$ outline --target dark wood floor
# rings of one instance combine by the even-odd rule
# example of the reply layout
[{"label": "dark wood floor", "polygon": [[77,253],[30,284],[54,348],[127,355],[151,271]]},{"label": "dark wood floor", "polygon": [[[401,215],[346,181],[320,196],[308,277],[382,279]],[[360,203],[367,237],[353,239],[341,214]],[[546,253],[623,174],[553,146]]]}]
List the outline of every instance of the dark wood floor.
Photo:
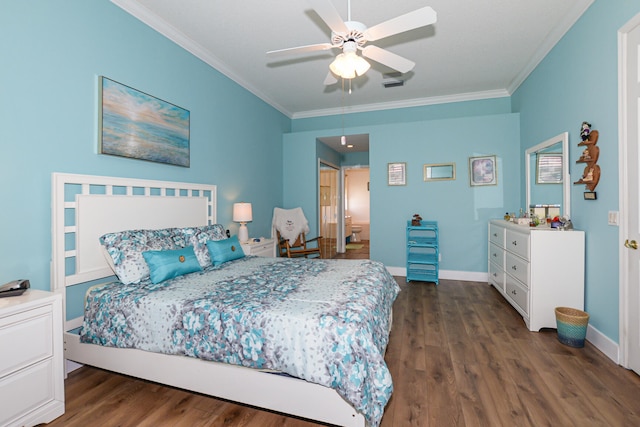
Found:
[{"label": "dark wood floor", "polygon": [[[567,347],[557,341],[555,330],[532,333],[527,330],[520,316],[493,288],[484,283],[441,280],[440,285],[415,282],[406,285],[404,278],[397,277],[402,290],[394,306],[394,323],[386,358],[394,380],[395,390],[382,421],[382,427],[439,426],[640,426],[640,378],[634,373],[616,365],[588,343],[581,349]],[[241,426],[258,427],[271,426],[310,427],[318,424],[228,402],[84,366],[70,375],[65,384],[67,404],[65,414],[49,426]]]}]

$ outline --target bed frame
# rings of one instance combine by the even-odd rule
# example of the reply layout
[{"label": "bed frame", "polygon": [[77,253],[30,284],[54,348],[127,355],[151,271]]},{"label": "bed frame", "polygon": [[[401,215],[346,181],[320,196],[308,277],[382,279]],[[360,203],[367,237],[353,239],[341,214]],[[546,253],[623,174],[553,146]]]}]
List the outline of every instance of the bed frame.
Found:
[{"label": "bed frame", "polygon": [[182,227],[212,224],[216,222],[216,186],[212,185],[55,173],[52,177],[52,263],[51,270],[53,291],[62,295],[65,318],[65,359],[72,361],[216,397],[322,422],[351,427],[366,427],[365,418],[332,389],[299,379],[266,373],[252,369],[180,356],[160,354],[133,349],[125,349],[80,343],[78,333],[68,332],[82,325],[82,318],[66,320],[67,287],[112,276],[113,272],[106,262],[97,238],[105,233],[128,229]]}]

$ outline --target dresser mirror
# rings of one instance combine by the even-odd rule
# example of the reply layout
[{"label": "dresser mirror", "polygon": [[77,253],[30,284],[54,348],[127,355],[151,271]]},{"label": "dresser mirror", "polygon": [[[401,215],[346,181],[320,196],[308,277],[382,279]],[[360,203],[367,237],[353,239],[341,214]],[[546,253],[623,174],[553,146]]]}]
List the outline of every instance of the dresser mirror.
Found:
[{"label": "dresser mirror", "polygon": [[568,144],[568,131],[525,150],[526,206],[540,217],[553,217],[557,215],[570,218],[570,180],[568,159],[569,155]]}]

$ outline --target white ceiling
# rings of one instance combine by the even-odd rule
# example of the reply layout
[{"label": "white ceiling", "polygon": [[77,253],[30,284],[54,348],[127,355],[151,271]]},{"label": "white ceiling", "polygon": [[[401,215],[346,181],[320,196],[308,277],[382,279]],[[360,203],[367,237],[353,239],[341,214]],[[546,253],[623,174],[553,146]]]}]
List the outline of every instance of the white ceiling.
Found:
[{"label": "white ceiling", "polygon": [[[340,82],[330,86],[323,85],[331,59],[341,51],[337,49],[291,56],[285,59],[268,59],[266,51],[329,42],[330,30],[305,0],[179,0],[110,0],[117,5],[192,53],[292,119],[353,112],[507,96],[511,94],[591,4],[593,0],[378,0],[351,0],[351,19],[370,26],[429,5],[438,13],[437,23],[371,43],[416,62],[415,68],[401,77],[405,82],[403,87],[383,88],[383,74],[394,71],[370,60],[372,67],[365,75],[352,80],[351,94],[345,93]],[[327,0],[332,2],[344,21],[348,20],[347,0]]]}]

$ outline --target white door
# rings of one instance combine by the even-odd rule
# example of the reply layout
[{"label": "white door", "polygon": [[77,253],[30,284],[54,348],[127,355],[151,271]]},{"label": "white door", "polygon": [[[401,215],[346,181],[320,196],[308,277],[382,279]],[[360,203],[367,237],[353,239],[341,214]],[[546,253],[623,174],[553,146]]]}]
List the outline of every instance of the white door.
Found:
[{"label": "white door", "polygon": [[621,364],[640,374],[640,251],[638,247],[640,243],[640,159],[639,140],[640,68],[638,64],[640,45],[640,15],[637,15],[619,31],[620,115],[620,164],[621,206],[622,220],[620,234],[622,245],[620,252],[621,267],[620,272],[620,302],[621,324],[620,332]]},{"label": "white door", "polygon": [[338,204],[339,200],[338,195],[338,176],[339,169],[326,163],[319,162],[320,178],[320,186],[319,190],[320,198],[319,202],[320,212],[320,235],[322,239],[320,239],[322,258],[333,258],[337,252],[337,244],[339,233],[339,228],[343,225],[338,216]]}]

